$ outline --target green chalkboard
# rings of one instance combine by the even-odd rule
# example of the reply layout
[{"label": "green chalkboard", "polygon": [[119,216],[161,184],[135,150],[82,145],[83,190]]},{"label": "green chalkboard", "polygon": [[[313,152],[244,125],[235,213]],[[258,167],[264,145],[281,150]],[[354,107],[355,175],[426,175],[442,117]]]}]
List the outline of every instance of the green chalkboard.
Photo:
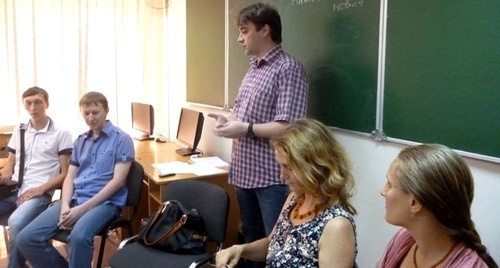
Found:
[{"label": "green chalkboard", "polygon": [[[186,56],[187,94],[187,101],[196,103],[200,103],[222,107],[224,106],[224,37],[225,30],[224,25],[225,8],[224,0],[209,1],[205,0],[190,0],[186,2],[186,48],[187,52]],[[175,65],[170,68],[176,68]]]},{"label": "green chalkboard", "polygon": [[500,158],[500,0],[470,1],[441,1],[423,0],[417,1],[399,0],[389,2],[388,8],[386,61],[383,128],[387,136],[411,141],[442,143],[456,149]]},{"label": "green chalkboard", "polygon": [[[375,128],[376,103],[380,5],[379,1],[369,0],[306,1],[302,0],[269,0],[262,2],[267,2],[276,7],[280,13],[283,27],[283,45],[284,50],[297,58],[305,66],[310,86],[308,111],[308,115],[318,119],[329,125],[352,130],[369,133]],[[229,66],[229,96],[231,103],[236,96],[239,86],[244,75],[249,66],[248,59],[243,53],[237,42],[238,32],[234,24],[235,19],[241,9],[257,1],[241,0],[229,0],[230,27]]]}]

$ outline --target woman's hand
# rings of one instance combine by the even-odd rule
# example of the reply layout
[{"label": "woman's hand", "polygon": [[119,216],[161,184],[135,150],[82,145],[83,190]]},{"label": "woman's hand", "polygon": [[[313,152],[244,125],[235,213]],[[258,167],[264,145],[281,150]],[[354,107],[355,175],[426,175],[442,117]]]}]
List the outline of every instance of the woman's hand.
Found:
[{"label": "woman's hand", "polygon": [[219,268],[236,267],[237,264],[241,256],[242,250],[242,246],[240,245],[235,245],[231,247],[220,251],[216,254],[216,267]]}]

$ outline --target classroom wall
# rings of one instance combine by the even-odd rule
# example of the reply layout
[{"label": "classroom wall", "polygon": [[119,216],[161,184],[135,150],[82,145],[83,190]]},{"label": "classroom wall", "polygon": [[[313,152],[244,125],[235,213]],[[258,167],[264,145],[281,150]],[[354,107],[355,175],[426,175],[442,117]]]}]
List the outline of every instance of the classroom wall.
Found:
[{"label": "classroom wall", "polygon": [[[357,218],[358,242],[359,254],[357,260],[360,267],[374,267],[389,240],[398,228],[386,223],[384,219],[385,210],[384,201],[378,192],[386,180],[385,176],[387,168],[396,155],[404,146],[398,144],[386,142],[380,142],[354,134],[338,131],[334,131],[336,136],[346,149],[352,160],[356,179],[356,193],[354,197],[354,204],[358,210],[359,214]],[[471,168],[475,178],[475,197],[472,209],[472,216],[483,241],[496,261],[500,263],[500,214],[498,210],[500,186],[500,165],[479,160],[465,159]],[[175,137],[176,126],[178,119],[178,111],[182,105],[187,105],[185,92],[186,78],[185,68],[178,68],[185,63],[185,39],[181,40],[182,33],[178,33],[170,38],[169,47],[170,63],[176,67],[169,70],[170,99],[167,101],[170,106],[170,136]],[[217,155],[226,161],[230,160],[231,141],[217,137],[211,132],[214,122],[212,118],[206,118],[203,135],[200,144],[200,148],[210,155]],[[169,29],[185,29],[185,0],[170,0],[169,15]],[[222,112],[217,108],[191,106],[204,112]]]}]

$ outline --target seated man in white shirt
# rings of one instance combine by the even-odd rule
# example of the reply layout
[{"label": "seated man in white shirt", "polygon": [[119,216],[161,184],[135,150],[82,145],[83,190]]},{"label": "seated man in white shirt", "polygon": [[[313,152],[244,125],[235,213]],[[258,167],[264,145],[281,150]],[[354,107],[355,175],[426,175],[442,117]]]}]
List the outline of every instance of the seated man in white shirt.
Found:
[{"label": "seated man in white shirt", "polygon": [[[68,163],[73,147],[71,134],[66,130],[61,129],[46,115],[46,110],[49,106],[48,93],[39,87],[33,87],[26,90],[22,96],[24,106],[30,117],[29,122],[24,126],[25,130],[24,145],[25,156],[23,178],[18,194],[13,195],[0,199],[0,217],[6,217],[11,214],[8,220],[9,230],[9,262],[8,267],[24,267],[26,261],[17,248],[15,241],[17,234],[30,222],[46,209],[50,203],[55,189],[60,188],[68,170]],[[20,151],[20,128],[16,127],[7,146],[9,154],[7,163],[0,171],[0,184],[17,184],[19,179]]]}]

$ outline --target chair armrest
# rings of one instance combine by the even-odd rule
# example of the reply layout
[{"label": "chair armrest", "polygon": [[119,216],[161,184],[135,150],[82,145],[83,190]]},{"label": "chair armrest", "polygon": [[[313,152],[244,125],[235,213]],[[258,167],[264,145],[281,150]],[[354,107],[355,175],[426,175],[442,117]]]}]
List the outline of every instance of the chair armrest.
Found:
[{"label": "chair armrest", "polygon": [[217,253],[210,255],[206,257],[201,258],[190,264],[189,268],[206,267],[202,265],[208,264],[212,267],[215,267],[215,265],[211,265],[213,264],[209,262],[216,259],[215,258]]},{"label": "chair armrest", "polygon": [[126,238],[120,242],[120,243],[117,250],[119,250],[123,248],[126,244],[131,243],[135,241],[137,239],[138,235],[136,235]]},{"label": "chair armrest", "polygon": [[115,229],[119,227],[123,227],[127,226],[127,227],[131,225],[130,221],[129,220],[124,218],[120,216],[118,218],[114,219],[111,223],[108,228],[108,231],[111,230]]},{"label": "chair armrest", "polygon": [[221,251],[223,246],[222,242],[218,242],[217,244],[215,253],[206,257],[201,258],[192,263],[189,267],[190,268],[200,267],[204,267],[206,266],[201,266],[207,264],[211,267],[215,267],[215,263],[216,255],[219,251]]}]

